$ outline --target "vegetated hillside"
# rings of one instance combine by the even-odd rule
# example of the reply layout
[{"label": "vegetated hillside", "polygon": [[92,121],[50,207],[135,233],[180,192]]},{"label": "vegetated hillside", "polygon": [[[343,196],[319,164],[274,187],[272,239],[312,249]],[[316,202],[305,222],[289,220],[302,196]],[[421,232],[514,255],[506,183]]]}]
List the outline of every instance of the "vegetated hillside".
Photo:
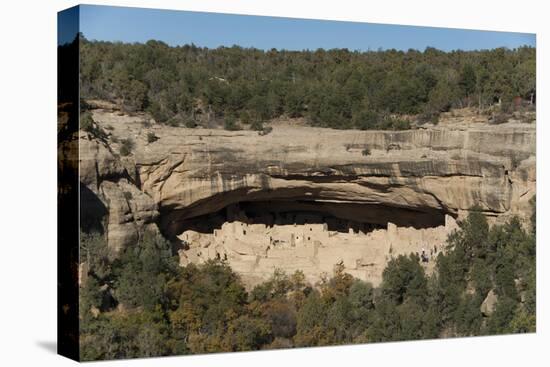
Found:
[{"label": "vegetated hillside", "polygon": [[342,266],[336,266],[333,276],[322,281],[315,287],[306,283],[300,270],[290,276],[276,271],[272,278],[247,292],[238,276],[222,261],[209,261],[200,265],[191,264],[181,269],[169,255],[171,245],[158,236],[146,235],[132,247],[127,248],[119,261],[110,262],[102,236],[82,234],[83,244],[81,251],[89,265],[89,276],[80,296],[81,357],[86,360],[267,349],[446,337],[528,332],[534,332],[536,326],[535,237],[534,214],[531,229],[526,232],[516,218],[505,224],[489,227],[484,216],[474,208],[459,230],[448,238],[448,253],[437,256],[435,272],[427,277],[417,255],[399,256],[391,260],[384,271],[382,284],[377,287],[346,274]]},{"label": "vegetated hillside", "polygon": [[409,127],[408,120],[402,116],[415,115],[419,122],[437,122],[439,114],[453,107],[476,106],[482,110],[496,104],[503,113],[522,104],[532,106],[535,101],[535,48],[523,47],[512,50],[502,48],[490,50],[444,52],[430,47],[422,52],[415,50],[404,52],[395,50],[358,52],[342,49],[306,51],[264,50],[234,46],[211,49],[190,45],[171,47],[160,41],[130,44],[90,41],[81,36],[81,96],[86,99],[103,99],[115,101],[128,110],[149,111],[157,121],[177,125],[184,124],[189,127],[214,119],[223,120],[228,130],[239,128],[240,124],[251,124],[252,128],[260,129],[263,121],[282,116],[306,118],[311,125],[336,128],[383,129],[401,129]]}]

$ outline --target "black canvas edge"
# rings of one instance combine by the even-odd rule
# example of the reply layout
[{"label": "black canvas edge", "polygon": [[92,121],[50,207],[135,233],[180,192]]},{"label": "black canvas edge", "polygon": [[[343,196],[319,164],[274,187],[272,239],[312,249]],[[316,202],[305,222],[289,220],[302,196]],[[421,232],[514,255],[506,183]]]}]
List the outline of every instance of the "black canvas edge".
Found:
[{"label": "black canvas edge", "polygon": [[79,244],[79,142],[74,137],[79,128],[79,48],[80,10],[79,5],[71,8],[58,12],[57,17],[58,24],[57,61],[57,101],[58,105],[57,142],[58,155],[57,164],[57,233],[58,237],[57,248],[57,353],[68,358],[80,361],[79,344],[79,291],[78,280]]}]

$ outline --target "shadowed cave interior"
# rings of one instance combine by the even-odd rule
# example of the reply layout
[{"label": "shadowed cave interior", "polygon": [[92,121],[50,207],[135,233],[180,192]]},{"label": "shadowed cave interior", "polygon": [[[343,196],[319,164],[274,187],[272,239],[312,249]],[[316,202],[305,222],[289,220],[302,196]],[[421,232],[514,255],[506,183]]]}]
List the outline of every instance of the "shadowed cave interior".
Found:
[{"label": "shadowed cave interior", "polygon": [[[297,200],[267,200],[263,201],[243,201],[229,205],[218,211],[190,218],[178,220],[174,213],[169,214],[171,218],[169,225],[160,226],[164,229],[164,235],[175,241],[177,235],[187,230],[191,230],[203,233],[212,233],[226,222],[239,221],[251,224],[261,223],[269,226],[294,224],[299,225],[315,223],[319,224],[326,223],[328,230],[346,233],[351,231],[367,233],[375,229],[386,229],[389,222],[401,227],[428,228],[440,226],[445,224],[445,216],[448,212],[431,208],[413,209],[361,203]],[[163,218],[161,213],[161,223]]]}]

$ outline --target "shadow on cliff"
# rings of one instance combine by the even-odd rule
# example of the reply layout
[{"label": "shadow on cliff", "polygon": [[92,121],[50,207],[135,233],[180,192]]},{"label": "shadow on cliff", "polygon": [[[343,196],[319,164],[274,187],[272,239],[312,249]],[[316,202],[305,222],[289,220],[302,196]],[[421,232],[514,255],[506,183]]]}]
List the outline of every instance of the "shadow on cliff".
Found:
[{"label": "shadow on cliff", "polygon": [[103,235],[105,231],[104,224],[104,220],[108,212],[108,211],[105,205],[94,192],[87,188],[85,184],[80,183],[80,227],[85,233],[96,232]]},{"label": "shadow on cliff", "polygon": [[180,218],[183,212],[166,210],[161,211],[160,226],[165,236],[173,241],[178,241],[177,235],[186,230],[191,230],[202,233],[212,233],[226,222],[238,221],[249,224],[263,224],[269,227],[276,225],[290,225],[323,224],[331,231],[346,233],[352,231],[366,233],[377,229],[386,228],[390,222],[402,227],[425,228],[430,228],[444,225],[446,212],[428,208],[418,210],[380,205],[353,203],[342,203],[296,200],[261,200],[259,201],[245,201],[232,204],[220,210],[207,214],[189,218]]}]

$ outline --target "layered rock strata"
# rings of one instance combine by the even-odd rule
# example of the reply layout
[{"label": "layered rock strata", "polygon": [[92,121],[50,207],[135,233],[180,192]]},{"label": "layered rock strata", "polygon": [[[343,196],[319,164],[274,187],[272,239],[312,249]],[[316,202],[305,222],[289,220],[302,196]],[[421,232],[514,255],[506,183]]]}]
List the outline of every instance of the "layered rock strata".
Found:
[{"label": "layered rock strata", "polygon": [[[445,226],[445,216],[460,220],[472,207],[477,206],[494,222],[503,221],[513,215],[529,218],[529,201],[535,193],[536,178],[535,161],[535,124],[509,123],[495,126],[479,123],[402,131],[367,131],[335,130],[275,123],[272,133],[261,135],[253,131],[228,131],[213,129],[191,129],[151,124],[147,115],[128,116],[105,110],[93,110],[94,119],[109,136],[102,141],[80,132],[81,184],[97,198],[107,214],[105,229],[110,247],[117,251],[135,242],[145,228],[159,228],[166,237],[174,241],[194,223],[224,212],[228,206],[240,203],[267,203],[281,211],[310,211],[337,218],[387,227],[390,222],[401,228],[427,229]],[[121,139],[131,139],[135,144],[129,157],[121,157],[119,153]]]}]

